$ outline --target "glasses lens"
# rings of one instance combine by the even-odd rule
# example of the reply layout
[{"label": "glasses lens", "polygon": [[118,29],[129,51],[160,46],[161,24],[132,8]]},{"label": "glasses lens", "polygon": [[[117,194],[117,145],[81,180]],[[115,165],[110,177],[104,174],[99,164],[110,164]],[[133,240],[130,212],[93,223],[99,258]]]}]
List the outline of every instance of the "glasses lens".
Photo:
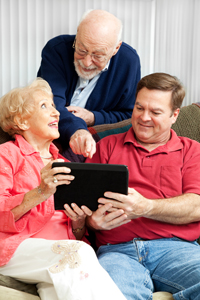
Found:
[{"label": "glasses lens", "polygon": [[106,57],[102,55],[101,57],[101,55],[89,54],[88,52],[81,49],[75,46],[75,41],[72,47],[76,50],[74,51],[80,56],[84,57],[88,55],[90,55],[91,59],[95,62],[97,63],[101,63],[101,62],[105,61]]}]

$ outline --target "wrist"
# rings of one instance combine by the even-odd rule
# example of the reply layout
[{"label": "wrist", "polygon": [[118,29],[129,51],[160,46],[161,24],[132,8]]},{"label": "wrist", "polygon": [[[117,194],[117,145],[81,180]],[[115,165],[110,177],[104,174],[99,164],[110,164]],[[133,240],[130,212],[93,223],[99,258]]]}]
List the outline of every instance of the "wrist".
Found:
[{"label": "wrist", "polygon": [[81,226],[83,227],[73,228],[72,229],[73,234],[74,233],[78,233],[84,229],[85,227],[85,225]]}]

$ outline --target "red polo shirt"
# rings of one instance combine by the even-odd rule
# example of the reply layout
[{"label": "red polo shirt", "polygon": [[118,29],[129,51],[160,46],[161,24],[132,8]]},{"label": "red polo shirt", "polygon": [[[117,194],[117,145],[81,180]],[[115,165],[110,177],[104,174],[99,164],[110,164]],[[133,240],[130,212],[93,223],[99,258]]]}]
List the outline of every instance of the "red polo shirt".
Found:
[{"label": "red polo shirt", "polygon": [[[184,137],[177,137],[175,132],[171,129],[171,139],[164,145],[158,147],[150,152],[139,144],[137,144],[132,127],[128,132],[107,137],[101,140],[97,145],[97,150],[92,159],[87,159],[86,162],[116,164],[124,164],[128,166],[129,172],[129,187],[133,188],[147,198],[152,199],[157,199],[173,197],[186,193],[193,193],[200,194],[200,143]],[[200,222],[191,223],[186,225],[174,225],[141,217],[133,220],[129,223],[108,231],[100,231],[96,232],[97,242],[98,246],[109,243],[114,244],[128,241],[138,237],[145,239],[151,239],[168,238],[176,236],[188,240],[196,240],[200,235]]]}]

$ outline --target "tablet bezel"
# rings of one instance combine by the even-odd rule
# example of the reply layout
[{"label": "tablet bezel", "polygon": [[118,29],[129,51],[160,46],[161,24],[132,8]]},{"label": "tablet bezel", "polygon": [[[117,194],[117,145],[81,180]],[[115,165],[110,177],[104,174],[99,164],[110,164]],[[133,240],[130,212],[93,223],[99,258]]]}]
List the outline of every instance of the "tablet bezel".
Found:
[{"label": "tablet bezel", "polygon": [[[98,198],[103,197],[103,193],[106,191],[110,191],[124,194],[128,195],[128,169],[126,165],[110,164],[89,163],[69,162],[54,162],[51,167],[59,167],[63,166],[67,167],[71,169],[71,174],[75,176],[75,179],[68,185],[62,185],[58,186],[54,197],[55,209],[60,210],[64,209],[64,204],[67,203],[71,206],[71,203],[76,203],[80,207],[81,205],[85,205],[94,211],[98,208]],[[108,187],[112,187],[109,189]]]}]

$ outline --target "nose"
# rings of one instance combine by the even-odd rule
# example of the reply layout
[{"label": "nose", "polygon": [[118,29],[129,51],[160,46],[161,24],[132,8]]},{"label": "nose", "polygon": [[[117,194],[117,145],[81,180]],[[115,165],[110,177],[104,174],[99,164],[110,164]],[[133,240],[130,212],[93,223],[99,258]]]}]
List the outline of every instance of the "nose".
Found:
[{"label": "nose", "polygon": [[86,56],[82,58],[82,62],[86,68],[87,67],[88,67],[92,65],[93,63],[92,58],[88,53]]},{"label": "nose", "polygon": [[60,112],[54,107],[52,107],[52,115],[58,117],[60,116]]},{"label": "nose", "polygon": [[151,119],[149,112],[144,110],[141,114],[140,116],[141,120],[145,122],[146,121],[150,121]]}]

